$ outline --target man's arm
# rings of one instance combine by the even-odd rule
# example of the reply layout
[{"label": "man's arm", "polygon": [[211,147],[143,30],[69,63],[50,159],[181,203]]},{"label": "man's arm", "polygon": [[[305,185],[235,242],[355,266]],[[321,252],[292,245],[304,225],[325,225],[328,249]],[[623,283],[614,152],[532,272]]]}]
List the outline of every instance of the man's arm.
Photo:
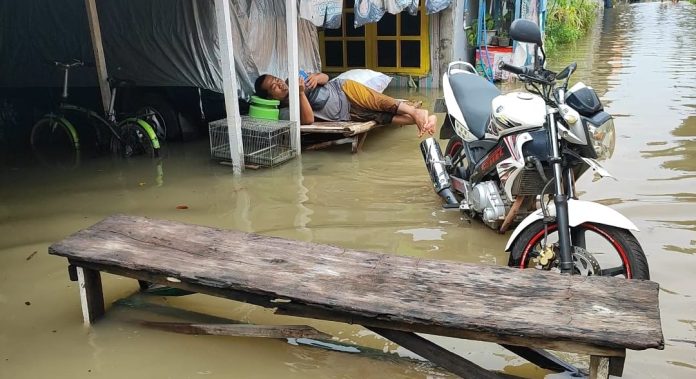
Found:
[{"label": "man's arm", "polygon": [[305,85],[303,80],[299,77],[299,91],[300,113],[300,125],[310,125],[314,123],[314,114],[308,99],[305,93]]},{"label": "man's arm", "polygon": [[306,81],[306,87],[310,89],[314,88],[318,85],[324,85],[328,83],[329,79],[328,75],[323,73],[314,73],[310,75]]}]

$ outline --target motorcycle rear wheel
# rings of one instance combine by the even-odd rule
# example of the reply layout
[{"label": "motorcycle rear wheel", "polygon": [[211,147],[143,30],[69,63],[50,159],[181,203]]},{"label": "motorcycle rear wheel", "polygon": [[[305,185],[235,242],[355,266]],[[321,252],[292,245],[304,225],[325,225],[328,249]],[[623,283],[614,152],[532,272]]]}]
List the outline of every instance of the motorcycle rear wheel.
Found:
[{"label": "motorcycle rear wheel", "polygon": [[451,162],[456,163],[456,164],[448,168],[448,172],[450,175],[454,175],[461,178],[467,178],[469,175],[468,170],[468,166],[466,158],[461,159],[457,160],[460,156],[464,155],[464,142],[460,137],[455,135],[449,140],[444,152],[445,156],[450,158]]},{"label": "motorcycle rear wheel", "polygon": [[461,152],[463,148],[463,142],[461,138],[457,136],[453,136],[448,142],[447,146],[446,146],[444,154],[451,157],[452,158],[459,155]]},{"label": "motorcycle rear wheel", "polygon": [[[601,269],[593,275],[624,277],[628,279],[650,279],[649,269],[646,257],[637,239],[627,230],[601,224],[591,223],[584,223],[574,228],[585,234],[585,246],[574,246],[574,260],[580,260],[580,254],[587,257],[588,253]],[[533,223],[522,232],[512,246],[508,263],[509,267],[526,268],[535,268],[534,258],[540,254],[545,237],[544,222],[540,220]],[[547,244],[554,244],[557,240],[557,224],[548,224],[548,237]],[[576,273],[581,273],[576,262]],[[592,236],[587,237],[588,231]],[[593,246],[588,246],[591,241]]]}]

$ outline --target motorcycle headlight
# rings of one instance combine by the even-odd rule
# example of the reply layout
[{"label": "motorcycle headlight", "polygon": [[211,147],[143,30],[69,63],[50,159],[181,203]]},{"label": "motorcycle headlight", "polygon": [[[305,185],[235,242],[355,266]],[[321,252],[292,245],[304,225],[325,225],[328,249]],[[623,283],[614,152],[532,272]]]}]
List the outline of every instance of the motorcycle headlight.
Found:
[{"label": "motorcycle headlight", "polygon": [[601,160],[610,158],[613,154],[615,146],[615,138],[616,140],[615,129],[613,119],[610,118],[598,127],[588,122],[588,129],[591,142],[597,156],[596,159]]}]

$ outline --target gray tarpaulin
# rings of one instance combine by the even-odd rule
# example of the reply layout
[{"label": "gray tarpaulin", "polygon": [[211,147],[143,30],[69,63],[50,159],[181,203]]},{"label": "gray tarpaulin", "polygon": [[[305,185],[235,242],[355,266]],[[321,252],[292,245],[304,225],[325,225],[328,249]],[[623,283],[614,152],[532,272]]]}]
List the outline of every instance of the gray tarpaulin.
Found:
[{"label": "gray tarpaulin", "polygon": [[[99,0],[97,3],[107,66],[109,74],[132,80],[143,86],[193,86],[221,92],[222,85],[214,3],[210,0]],[[88,62],[94,62],[84,0],[22,0],[24,1],[0,1],[0,86],[57,86],[62,84],[62,76],[46,61],[79,59]],[[268,73],[287,78],[285,0],[231,0],[234,56],[240,89],[245,94],[252,93],[253,81],[259,73]],[[298,22],[300,68],[309,71],[317,71],[321,68],[316,27],[301,18]],[[88,67],[71,70],[71,85],[96,85],[96,70]]]}]

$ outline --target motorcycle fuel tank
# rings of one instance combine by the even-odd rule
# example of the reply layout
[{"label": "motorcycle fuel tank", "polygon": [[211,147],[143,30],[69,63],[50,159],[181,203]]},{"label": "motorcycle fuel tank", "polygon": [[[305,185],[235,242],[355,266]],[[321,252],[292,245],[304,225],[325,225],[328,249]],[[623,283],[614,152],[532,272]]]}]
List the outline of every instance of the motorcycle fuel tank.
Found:
[{"label": "motorcycle fuel tank", "polygon": [[489,133],[498,136],[507,129],[515,128],[518,130],[541,127],[544,125],[546,116],[546,106],[544,100],[539,96],[526,92],[512,92],[507,94],[496,97],[492,102],[492,121],[489,126]]}]

